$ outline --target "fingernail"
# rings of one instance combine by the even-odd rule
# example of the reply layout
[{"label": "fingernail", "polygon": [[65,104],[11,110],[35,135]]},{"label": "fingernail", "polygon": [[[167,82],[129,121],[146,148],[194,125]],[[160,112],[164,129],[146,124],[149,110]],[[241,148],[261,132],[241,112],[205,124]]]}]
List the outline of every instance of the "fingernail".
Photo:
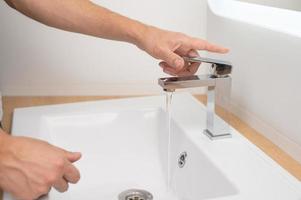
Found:
[{"label": "fingernail", "polygon": [[183,65],[183,61],[181,59],[177,59],[176,61],[175,59],[175,67],[179,69],[180,67],[181,69]]}]

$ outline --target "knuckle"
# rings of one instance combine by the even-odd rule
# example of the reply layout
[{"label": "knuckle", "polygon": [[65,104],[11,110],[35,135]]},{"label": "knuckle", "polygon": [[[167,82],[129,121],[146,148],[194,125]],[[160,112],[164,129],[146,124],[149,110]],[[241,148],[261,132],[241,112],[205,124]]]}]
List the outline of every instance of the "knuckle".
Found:
[{"label": "knuckle", "polygon": [[182,67],[180,68],[175,68],[173,69],[174,73],[178,74],[178,73],[182,72],[184,68]]},{"label": "knuckle", "polygon": [[204,44],[207,44],[205,42],[195,39],[193,43],[195,44],[193,45],[200,46],[204,46]]},{"label": "knuckle", "polygon": [[55,183],[58,177],[55,173],[49,173],[45,178],[45,185],[50,186]]},{"label": "knuckle", "polygon": [[161,46],[157,45],[155,46],[154,47],[153,52],[155,56],[160,57],[161,57],[164,52],[164,48]]},{"label": "knuckle", "polygon": [[190,38],[190,37],[185,34],[181,33],[178,33],[177,37],[179,41],[183,44],[187,44],[189,42]]},{"label": "knuckle", "polygon": [[195,49],[204,49],[204,47],[205,43],[202,41],[198,39],[194,38],[193,37],[190,41],[191,46]]},{"label": "knuckle", "polygon": [[59,159],[57,159],[55,163],[54,164],[54,165],[56,169],[57,170],[62,171],[64,168],[65,164],[65,160],[61,158]]},{"label": "knuckle", "polygon": [[185,34],[180,32],[175,32],[175,35],[179,38],[184,38],[189,37]]}]

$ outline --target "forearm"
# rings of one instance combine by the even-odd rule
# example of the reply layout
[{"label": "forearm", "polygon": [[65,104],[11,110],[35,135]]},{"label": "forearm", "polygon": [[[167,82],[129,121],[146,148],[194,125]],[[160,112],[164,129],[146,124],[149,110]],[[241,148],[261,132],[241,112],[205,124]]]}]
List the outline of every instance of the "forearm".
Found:
[{"label": "forearm", "polygon": [[219,53],[227,53],[228,49],[210,43],[204,40],[188,36],[184,34],[175,32],[168,31],[149,26],[123,16],[95,4],[88,0],[5,0],[13,7],[19,11],[30,17],[47,25],[61,29],[107,39],[123,41],[129,42],[134,44],[155,58],[163,61],[160,65],[163,69],[163,71],[172,75],[188,75],[196,72],[197,66],[188,64],[184,62],[183,56],[198,56],[196,50],[204,50]]},{"label": "forearm", "polygon": [[6,140],[9,135],[3,130],[0,128],[0,158],[1,156],[2,148],[4,145]]},{"label": "forearm", "polygon": [[24,14],[40,22],[47,25],[68,31],[81,33],[102,38],[129,42],[138,45],[138,43],[147,28],[147,26],[139,22],[120,15],[100,6],[97,5],[87,0],[63,0],[65,1],[57,0],[10,0],[13,7]]}]

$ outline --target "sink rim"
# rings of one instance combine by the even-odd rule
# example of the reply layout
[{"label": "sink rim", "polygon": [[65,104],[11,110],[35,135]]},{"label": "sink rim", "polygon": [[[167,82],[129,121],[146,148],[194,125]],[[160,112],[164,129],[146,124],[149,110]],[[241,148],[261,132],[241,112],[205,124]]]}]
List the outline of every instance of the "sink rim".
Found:
[{"label": "sink rim", "polygon": [[[153,96],[149,97],[144,97],[120,99],[95,101],[56,105],[21,108],[16,109],[14,113],[13,128],[13,133],[18,133],[18,135],[25,135],[21,133],[28,132],[34,133],[38,131],[33,128],[27,127],[27,131],[20,127],[20,119],[27,120],[27,121],[40,119],[47,115],[58,115],[64,113],[74,114],[94,113],[101,111],[119,112],[122,110],[126,110],[152,108],[156,106],[164,109],[164,102],[165,104],[164,96]],[[228,140],[228,139],[218,141],[214,141],[214,143],[205,136],[189,128],[188,123],[182,127],[187,130],[186,131],[188,137],[205,153],[211,158],[216,165],[222,168],[222,162],[219,161],[219,152],[221,148],[217,146],[229,147],[233,141],[238,142],[248,147],[248,149],[258,156],[263,161],[270,166],[273,171],[297,191],[301,188],[301,183],[296,179],[252,143],[245,138],[234,129],[231,126],[233,138]],[[198,106],[197,110],[205,110],[205,106],[194,98],[191,94],[181,93],[179,94],[175,94],[174,100],[181,102],[194,104],[190,107],[194,107]],[[178,123],[186,120],[179,115],[172,116]],[[73,110],[77,107],[81,108],[81,112]],[[200,122],[200,126],[204,128],[204,124]],[[129,106],[131,103],[131,106],[125,108],[125,105]],[[33,135],[39,137],[43,139],[42,136]],[[94,109],[96,105],[98,109]],[[229,173],[225,172],[229,177]]]}]

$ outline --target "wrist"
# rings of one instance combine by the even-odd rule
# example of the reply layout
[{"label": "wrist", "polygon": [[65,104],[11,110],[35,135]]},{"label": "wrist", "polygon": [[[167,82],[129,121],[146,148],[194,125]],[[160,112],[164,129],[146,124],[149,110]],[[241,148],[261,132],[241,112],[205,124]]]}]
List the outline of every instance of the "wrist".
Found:
[{"label": "wrist", "polygon": [[131,27],[130,25],[128,33],[129,42],[137,46],[138,48],[143,49],[144,49],[143,45],[145,37],[145,36],[147,32],[150,27],[147,25],[143,24],[139,22],[135,22]]}]

